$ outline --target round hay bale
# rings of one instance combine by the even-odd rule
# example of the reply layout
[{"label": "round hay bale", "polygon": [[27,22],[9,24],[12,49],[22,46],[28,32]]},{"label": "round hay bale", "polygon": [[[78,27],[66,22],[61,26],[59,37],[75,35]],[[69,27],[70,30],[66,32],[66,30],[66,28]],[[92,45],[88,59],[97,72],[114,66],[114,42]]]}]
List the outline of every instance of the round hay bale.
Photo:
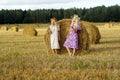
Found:
[{"label": "round hay bale", "polygon": [[14,32],[18,32],[18,27],[16,26],[12,27],[11,26],[11,31]]},{"label": "round hay bale", "polygon": [[106,22],[104,25],[104,28],[108,28],[109,26],[108,22],[107,24]]},{"label": "round hay bale", "polygon": [[40,25],[40,23],[36,23],[37,28],[38,27],[42,27]]},{"label": "round hay bale", "polygon": [[3,27],[2,25],[1,30],[6,31],[8,30],[8,27],[4,26]]},{"label": "round hay bale", "polygon": [[117,26],[119,26],[120,28],[120,24],[119,22]]},{"label": "round hay bale", "polygon": [[30,37],[34,36],[37,36],[38,33],[35,28],[31,26],[28,26],[24,28],[23,31],[23,35],[28,36],[32,36]]},{"label": "round hay bale", "polygon": [[111,28],[113,25],[111,22],[109,23],[104,24],[104,27],[107,28]]},{"label": "round hay bale", "polygon": [[86,29],[89,35],[91,45],[92,44],[98,44],[100,42],[101,36],[99,30],[96,26],[89,22],[82,21],[81,24],[82,22],[82,24]]},{"label": "round hay bale", "polygon": [[[67,52],[65,48],[64,46],[63,48],[63,45],[66,39],[68,32],[69,34],[70,23],[71,25],[71,20],[69,19],[65,19],[58,21],[59,26],[60,24],[60,39],[61,37],[60,42],[60,46],[61,48],[59,52],[57,53],[62,53]],[[84,54],[80,52],[87,51],[89,50],[89,36],[87,31],[84,26],[83,24],[82,27],[81,25],[82,30],[78,32],[79,40],[79,50],[78,48],[77,53],[82,54]],[[48,51],[48,53],[52,53],[52,51],[50,47],[50,30],[49,27],[44,37],[45,41]]]}]

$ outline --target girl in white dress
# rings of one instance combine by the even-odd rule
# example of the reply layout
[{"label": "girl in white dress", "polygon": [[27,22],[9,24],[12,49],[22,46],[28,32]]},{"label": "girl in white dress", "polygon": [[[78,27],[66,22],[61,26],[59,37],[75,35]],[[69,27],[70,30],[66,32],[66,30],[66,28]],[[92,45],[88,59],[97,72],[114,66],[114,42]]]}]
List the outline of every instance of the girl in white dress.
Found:
[{"label": "girl in white dress", "polygon": [[57,54],[58,53],[58,49],[60,49],[59,41],[60,39],[59,30],[60,32],[59,24],[58,26],[57,22],[55,18],[51,18],[50,32],[51,33],[50,37],[51,49],[54,51],[52,52]]}]

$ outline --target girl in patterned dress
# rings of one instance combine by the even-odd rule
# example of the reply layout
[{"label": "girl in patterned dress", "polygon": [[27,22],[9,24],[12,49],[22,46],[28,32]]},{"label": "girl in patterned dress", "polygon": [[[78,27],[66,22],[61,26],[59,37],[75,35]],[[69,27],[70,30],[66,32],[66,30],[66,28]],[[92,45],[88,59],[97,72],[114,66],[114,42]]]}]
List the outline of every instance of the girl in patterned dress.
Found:
[{"label": "girl in patterned dress", "polygon": [[[74,56],[76,51],[78,48],[78,35],[77,31],[80,30],[81,30],[81,28],[79,22],[79,17],[76,15],[74,15],[74,16],[71,23],[70,30],[70,31],[64,44],[64,45],[66,48],[69,54],[69,56]],[[70,48],[74,49],[73,50],[71,53]]]},{"label": "girl in patterned dress", "polygon": [[50,34],[51,32],[50,38],[50,42],[51,48],[54,54],[55,52],[57,54],[58,53],[58,49],[60,49],[59,41],[60,39],[59,33],[60,29],[58,24],[57,23],[56,19],[55,18],[51,18],[51,24],[49,28],[50,28]]}]

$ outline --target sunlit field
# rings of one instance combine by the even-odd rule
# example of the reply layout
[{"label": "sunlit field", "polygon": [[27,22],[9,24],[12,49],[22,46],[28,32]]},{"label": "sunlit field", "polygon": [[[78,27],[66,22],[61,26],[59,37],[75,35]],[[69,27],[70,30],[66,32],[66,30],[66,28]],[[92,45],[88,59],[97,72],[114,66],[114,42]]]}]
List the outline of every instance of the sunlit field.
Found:
[{"label": "sunlit field", "polygon": [[[90,47],[90,51],[86,54],[73,57],[69,57],[67,53],[57,55],[55,54],[49,54],[47,53],[47,49],[44,40],[44,35],[46,31],[49,24],[30,24],[18,25],[20,30],[18,31],[20,32],[11,32],[10,30],[6,31],[1,31],[0,29],[0,80],[120,80],[120,25],[115,24],[117,25],[111,27],[111,28],[103,26],[102,27],[103,23],[95,23],[95,24],[99,29],[102,37],[100,41],[100,44],[92,45]],[[38,36],[36,37],[26,37],[22,35],[23,26],[28,26],[31,25],[35,25],[35,29],[36,28],[38,32]],[[12,26],[11,24],[10,27]]]}]

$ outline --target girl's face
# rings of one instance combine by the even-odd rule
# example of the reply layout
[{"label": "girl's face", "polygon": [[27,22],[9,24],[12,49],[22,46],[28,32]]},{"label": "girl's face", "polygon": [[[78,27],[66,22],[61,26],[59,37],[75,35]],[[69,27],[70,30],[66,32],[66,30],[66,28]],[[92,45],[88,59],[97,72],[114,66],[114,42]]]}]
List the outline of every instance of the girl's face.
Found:
[{"label": "girl's face", "polygon": [[77,21],[73,18],[72,21],[74,23]]},{"label": "girl's face", "polygon": [[55,25],[55,21],[53,20],[51,20],[51,24],[54,25]]}]

